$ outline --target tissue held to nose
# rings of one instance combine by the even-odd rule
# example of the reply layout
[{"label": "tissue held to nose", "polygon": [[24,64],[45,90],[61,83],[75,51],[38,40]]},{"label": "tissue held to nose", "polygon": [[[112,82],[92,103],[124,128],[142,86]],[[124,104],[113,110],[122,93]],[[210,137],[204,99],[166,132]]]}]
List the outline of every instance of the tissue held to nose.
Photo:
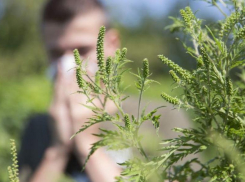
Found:
[{"label": "tissue held to nose", "polygon": [[73,72],[71,71],[73,67],[74,69],[76,65],[75,64],[74,58],[73,55],[69,54],[67,55],[65,55],[61,57],[59,61],[60,61],[61,70],[63,74],[63,75],[68,76],[72,75]]},{"label": "tissue held to nose", "polygon": [[[75,67],[76,66],[74,58],[72,54],[66,54],[68,55],[64,55],[58,59],[57,60],[57,61],[52,62],[47,71],[47,75],[50,79],[54,80],[55,77],[57,73],[57,71],[58,61],[60,64],[61,70],[63,74],[63,75],[68,77],[72,75],[73,73],[73,71],[72,71]],[[84,60],[83,62],[83,66],[86,66],[88,73],[88,74],[95,75],[95,74],[98,69],[97,63],[91,60]],[[81,59],[83,59],[82,57]]]}]

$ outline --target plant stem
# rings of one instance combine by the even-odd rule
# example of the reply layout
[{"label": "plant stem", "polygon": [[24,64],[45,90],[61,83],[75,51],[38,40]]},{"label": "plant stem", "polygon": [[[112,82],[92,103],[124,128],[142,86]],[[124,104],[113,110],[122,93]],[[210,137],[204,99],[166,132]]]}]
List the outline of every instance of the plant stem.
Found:
[{"label": "plant stem", "polygon": [[90,103],[95,107],[97,108],[97,106],[95,105],[93,101],[92,102],[91,100],[87,93],[86,93],[84,89],[83,88],[84,93],[89,101],[91,101]]},{"label": "plant stem", "polygon": [[114,98],[113,101],[115,105],[120,112],[123,117],[125,114],[123,110],[115,100]]},{"label": "plant stem", "polygon": [[147,161],[149,160],[148,157],[145,152],[142,146],[140,141],[138,141],[138,147],[140,148],[138,148],[142,156],[143,155]]},{"label": "plant stem", "polygon": [[193,45],[195,49],[196,55],[197,56],[199,56],[200,55],[198,49],[198,45],[195,39],[193,39]]},{"label": "plant stem", "polygon": [[220,12],[226,17],[228,16],[223,12],[223,10],[216,4],[218,3],[214,2],[213,5],[217,7]]},{"label": "plant stem", "polygon": [[140,112],[141,102],[143,91],[145,82],[145,78],[143,78],[142,82],[142,86],[141,87],[139,99],[138,106],[137,120],[139,123],[139,116]]}]

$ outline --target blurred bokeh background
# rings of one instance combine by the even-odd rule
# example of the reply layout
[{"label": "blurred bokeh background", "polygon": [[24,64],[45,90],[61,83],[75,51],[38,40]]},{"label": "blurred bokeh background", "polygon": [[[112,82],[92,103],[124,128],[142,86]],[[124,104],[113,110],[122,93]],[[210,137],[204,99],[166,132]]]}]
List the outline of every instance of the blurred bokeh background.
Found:
[{"label": "blurred bokeh background", "polygon": [[[45,0],[0,0],[0,165],[0,182],[7,181],[7,167],[10,163],[9,138],[17,139],[17,144],[21,135],[21,131],[25,125],[25,122],[32,114],[46,111],[49,105],[51,94],[51,84],[46,75],[46,69],[48,65],[39,30],[40,13]],[[183,0],[146,0],[136,1],[126,0],[122,1],[116,0],[104,0],[105,5],[108,9],[109,15],[115,27],[119,29],[121,35],[122,47],[128,47],[128,59],[135,61],[131,64],[134,71],[140,65],[143,58],[148,58],[150,62],[150,68],[154,78],[162,84],[156,84],[152,86],[153,88],[146,93],[146,97],[153,99],[157,99],[162,91],[173,94],[181,94],[181,90],[176,90],[172,93],[171,80],[168,74],[168,69],[157,59],[157,55],[163,54],[178,63],[185,68],[191,69],[196,65],[191,57],[185,53],[181,42],[175,39],[181,36],[177,33],[173,34],[163,28],[172,23],[168,16],[179,16],[179,9],[189,5],[196,11],[199,18],[206,19],[206,22],[222,19],[222,14],[217,11],[215,7],[210,7],[207,3],[199,1]],[[129,80],[135,80],[129,75],[124,83],[133,85],[127,91],[132,94],[138,94],[133,84]]]}]

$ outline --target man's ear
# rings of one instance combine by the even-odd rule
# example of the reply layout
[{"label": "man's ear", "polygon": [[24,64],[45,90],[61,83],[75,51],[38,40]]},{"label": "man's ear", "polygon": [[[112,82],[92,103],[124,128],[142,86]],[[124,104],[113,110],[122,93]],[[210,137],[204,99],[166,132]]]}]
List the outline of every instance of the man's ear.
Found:
[{"label": "man's ear", "polygon": [[108,56],[113,56],[115,52],[120,46],[120,40],[118,31],[115,29],[110,29],[106,31],[105,38],[105,54],[106,58]]}]

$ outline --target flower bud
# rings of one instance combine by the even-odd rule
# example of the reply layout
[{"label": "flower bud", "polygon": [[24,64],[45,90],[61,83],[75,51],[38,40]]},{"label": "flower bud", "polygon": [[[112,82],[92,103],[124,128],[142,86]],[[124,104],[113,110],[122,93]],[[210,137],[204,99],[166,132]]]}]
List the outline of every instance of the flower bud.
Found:
[{"label": "flower bud", "polygon": [[106,30],[104,26],[103,25],[100,29],[97,42],[97,54],[98,66],[101,73],[103,74],[105,68],[104,57],[104,42],[105,32]]},{"label": "flower bud", "polygon": [[180,101],[176,98],[174,98],[165,93],[162,93],[161,96],[164,100],[174,105],[179,105],[180,103]]},{"label": "flower bud", "polygon": [[79,52],[76,48],[73,52],[75,60],[76,65],[79,66],[80,66],[82,61],[81,60]]},{"label": "flower bud", "polygon": [[231,79],[227,77],[226,80],[226,89],[227,95],[231,96],[233,93],[233,85]]},{"label": "flower bud", "polygon": [[170,70],[169,73],[174,81],[179,84],[181,80],[180,79],[173,70]]},{"label": "flower bud", "polygon": [[146,78],[149,76],[149,63],[147,59],[144,59],[143,62],[143,77]]},{"label": "flower bud", "polygon": [[106,71],[107,75],[110,75],[112,70],[112,58],[110,57],[109,56],[106,62]]},{"label": "flower bud", "polygon": [[125,126],[130,132],[132,128],[131,127],[131,123],[128,115],[127,113],[124,117]]}]

